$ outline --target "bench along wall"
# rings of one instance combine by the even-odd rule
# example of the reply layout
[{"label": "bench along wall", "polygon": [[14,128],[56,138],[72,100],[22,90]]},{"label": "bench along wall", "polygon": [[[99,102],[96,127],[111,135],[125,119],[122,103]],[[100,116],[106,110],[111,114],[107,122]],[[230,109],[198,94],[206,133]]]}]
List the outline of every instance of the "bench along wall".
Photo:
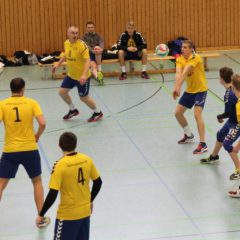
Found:
[{"label": "bench along wall", "polygon": [[231,48],[240,46],[240,26],[239,21],[240,5],[240,1],[236,0],[126,0],[0,0],[0,54],[11,56],[17,50],[25,49],[40,54],[57,50],[62,50],[63,42],[66,38],[66,29],[71,24],[76,24],[80,29],[80,36],[84,33],[85,25],[86,21],[91,20],[95,22],[97,30],[104,38],[106,43],[106,47],[109,47],[116,42],[121,32],[125,29],[126,23],[130,20],[135,21],[136,27],[143,35],[147,40],[149,49],[154,49],[157,44],[166,42],[180,36],[185,36],[191,39],[196,43],[197,47],[204,48]]}]

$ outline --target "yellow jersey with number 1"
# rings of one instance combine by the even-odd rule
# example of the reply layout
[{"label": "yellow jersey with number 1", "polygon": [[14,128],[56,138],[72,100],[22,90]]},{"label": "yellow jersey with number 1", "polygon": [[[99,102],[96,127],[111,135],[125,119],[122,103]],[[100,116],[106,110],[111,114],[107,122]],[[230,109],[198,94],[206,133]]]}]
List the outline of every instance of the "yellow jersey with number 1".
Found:
[{"label": "yellow jersey with number 1", "polygon": [[50,179],[49,188],[60,191],[60,202],[57,213],[57,219],[68,220],[74,220],[81,219],[87,217],[91,215],[91,196],[89,184],[90,184],[90,180],[95,180],[99,178],[99,174],[91,158],[81,153],[75,153],[66,155],[58,161],[54,165]]},{"label": "yellow jersey with number 1", "polygon": [[34,126],[33,121],[36,116],[42,115],[42,111],[38,103],[33,99],[23,96],[21,97],[10,97],[1,101],[0,102],[0,121],[3,121],[5,128],[5,138],[3,152],[12,152],[31,151],[37,149],[37,144],[35,139]]}]

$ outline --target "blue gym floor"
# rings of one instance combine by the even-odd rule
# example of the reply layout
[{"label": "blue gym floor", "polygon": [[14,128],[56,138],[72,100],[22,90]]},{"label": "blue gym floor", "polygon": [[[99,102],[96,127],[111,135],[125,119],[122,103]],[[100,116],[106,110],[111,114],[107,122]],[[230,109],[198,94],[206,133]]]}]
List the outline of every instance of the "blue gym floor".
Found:
[{"label": "blue gym floor", "polygon": [[[104,117],[101,121],[94,123],[87,123],[87,119],[92,113],[78,98],[75,88],[71,93],[75,104],[82,114],[68,121],[63,121],[62,117],[69,109],[58,95],[58,87],[62,84],[60,80],[42,80],[43,70],[37,66],[28,66],[8,68],[0,75],[0,99],[10,96],[9,81],[15,77],[23,77],[26,81],[26,96],[34,98],[40,102],[47,121],[47,127],[40,141],[39,147],[42,158],[43,176],[45,195],[48,190],[48,182],[50,175],[50,168],[61,155],[61,151],[58,147],[58,137],[65,131],[72,131],[77,134],[79,141],[78,150],[92,157],[100,172],[103,180],[103,188],[94,203],[94,210],[91,219],[91,240],[158,240],[162,239],[181,240],[224,240],[240,240],[240,199],[232,199],[228,197],[227,192],[238,185],[240,181],[230,181],[228,176],[234,172],[234,166],[226,152],[222,150],[220,154],[220,163],[216,165],[200,165],[199,160],[202,156],[207,156],[211,151],[214,145],[216,132],[222,125],[217,122],[216,115],[222,113],[224,109],[224,105],[221,99],[224,93],[224,89],[219,83],[218,69],[224,66],[232,67],[235,73],[240,73],[240,52],[222,52],[223,57],[209,60],[209,70],[207,74],[209,89],[204,115],[206,126],[206,135],[209,152],[201,156],[196,156],[191,153],[198,143],[186,145],[178,145],[177,141],[182,137],[183,133],[174,116],[175,107],[177,102],[172,99],[171,93],[174,82],[174,74],[152,74],[150,80],[145,80],[137,76],[133,76],[124,81],[120,81],[116,78],[105,78],[105,86],[98,86],[93,79],[90,93],[104,113]],[[33,199],[32,185],[24,170],[20,168],[15,180],[11,180],[0,203],[0,240],[52,240],[56,209],[58,204],[59,198],[47,215],[51,217],[52,221],[51,225],[45,229],[40,230],[35,227],[35,219],[37,215]],[[192,110],[188,111],[187,115],[191,127],[197,137],[197,131]],[[0,124],[0,144],[1,150],[3,143],[3,124]],[[118,65],[111,65],[103,67],[118,70]]]}]

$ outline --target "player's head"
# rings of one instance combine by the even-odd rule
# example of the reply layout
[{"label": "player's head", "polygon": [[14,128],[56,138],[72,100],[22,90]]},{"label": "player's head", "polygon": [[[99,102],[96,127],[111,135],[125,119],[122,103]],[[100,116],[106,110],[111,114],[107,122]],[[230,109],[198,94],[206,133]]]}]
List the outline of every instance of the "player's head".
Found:
[{"label": "player's head", "polygon": [[194,44],[192,40],[183,40],[181,50],[183,56],[189,57],[194,51]]},{"label": "player's head", "polygon": [[10,84],[10,88],[12,93],[22,93],[25,87],[25,81],[21,78],[15,78],[11,80]]},{"label": "player's head", "polygon": [[233,72],[232,68],[224,67],[222,67],[219,71],[220,76],[220,80],[221,84],[222,82],[227,84],[231,83],[231,78],[233,74]]},{"label": "player's head", "polygon": [[135,31],[135,25],[133,21],[131,21],[127,23],[126,29],[129,35],[132,36],[134,31]]},{"label": "player's head", "polygon": [[95,26],[94,22],[90,21],[89,20],[86,24],[86,29],[87,33],[94,33],[95,31]]},{"label": "player's head", "polygon": [[70,42],[72,43],[76,42],[79,38],[79,30],[77,26],[75,26],[73,25],[69,27],[67,31],[67,35]]},{"label": "player's head", "polygon": [[64,152],[71,152],[75,150],[77,145],[77,137],[74,133],[70,132],[66,132],[62,134],[59,139],[59,146],[62,150]]},{"label": "player's head", "polygon": [[237,97],[239,98],[240,96],[240,75],[238,74],[233,74],[231,79],[232,81],[232,89]]}]

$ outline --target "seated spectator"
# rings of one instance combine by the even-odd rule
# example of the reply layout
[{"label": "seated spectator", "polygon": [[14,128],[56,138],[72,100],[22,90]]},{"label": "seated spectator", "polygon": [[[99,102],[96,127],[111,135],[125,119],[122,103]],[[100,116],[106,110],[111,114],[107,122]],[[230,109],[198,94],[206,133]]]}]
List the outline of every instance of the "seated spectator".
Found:
[{"label": "seated spectator", "polygon": [[81,38],[87,45],[89,49],[91,63],[90,64],[93,76],[98,80],[100,84],[103,84],[103,76],[101,66],[102,54],[104,47],[104,41],[102,37],[98,34],[95,31],[95,25],[92,21],[88,21],[86,24],[86,32]]},{"label": "seated spectator", "polygon": [[117,47],[119,51],[118,50],[118,55],[120,63],[121,69],[121,74],[119,78],[119,80],[123,80],[127,78],[127,76],[125,64],[125,60],[142,60],[142,68],[141,77],[145,79],[149,79],[149,77],[146,71],[147,59],[147,45],[145,40],[142,36],[141,33],[135,31],[134,21],[130,21],[127,25],[127,30],[121,34],[121,35],[118,41]]}]

